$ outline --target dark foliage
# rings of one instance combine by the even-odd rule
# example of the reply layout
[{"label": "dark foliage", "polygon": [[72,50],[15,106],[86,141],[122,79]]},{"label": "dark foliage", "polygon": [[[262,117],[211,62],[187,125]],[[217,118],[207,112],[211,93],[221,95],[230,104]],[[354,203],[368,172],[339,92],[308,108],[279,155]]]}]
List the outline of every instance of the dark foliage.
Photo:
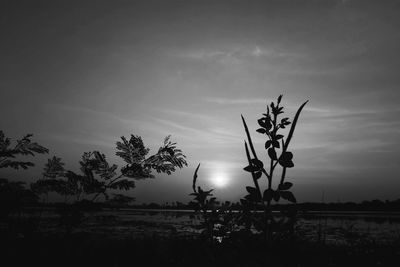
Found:
[{"label": "dark foliage", "polygon": [[122,158],[127,164],[118,170],[118,166],[107,161],[106,156],[98,151],[88,152],[83,153],[82,158],[79,162],[80,166],[80,173],[64,169],[64,164],[61,159],[55,156],[47,162],[44,169],[43,178],[32,184],[32,189],[39,194],[45,194],[49,192],[55,192],[66,197],[74,197],[75,201],[79,201],[82,197],[92,196],[91,200],[94,201],[101,195],[108,199],[110,190],[123,190],[127,191],[135,187],[135,180],[150,178],[154,178],[152,171],[154,170],[160,173],[172,174],[178,168],[182,168],[187,165],[185,158],[181,150],[176,147],[176,143],[172,143],[169,136],[166,137],[163,144],[155,155],[145,158],[149,151],[144,145],[141,137],[132,135],[128,141],[125,137],[121,137],[122,142],[118,141],[116,145],[117,150],[116,155]]},{"label": "dark foliage", "polygon": [[48,149],[31,140],[33,135],[29,134],[25,135],[22,139],[16,141],[16,144],[12,145],[11,138],[5,137],[4,133],[0,129],[0,168],[5,168],[10,167],[16,169],[26,169],[35,165],[29,161],[20,161],[16,159],[19,156],[35,156],[35,154],[41,154],[48,153]]},{"label": "dark foliage", "polygon": [[38,197],[30,190],[25,188],[25,183],[21,182],[11,182],[6,179],[0,179],[0,217],[4,219],[9,215],[16,212],[21,210],[22,207],[34,205],[38,203]]},{"label": "dark foliage", "polygon": [[[303,108],[308,101],[304,102],[299,108],[292,122],[286,117],[279,119],[280,115],[284,113],[283,108],[281,105],[282,95],[280,95],[276,103],[272,102],[267,107],[267,112],[257,121],[260,127],[256,131],[266,137],[266,141],[264,147],[270,160],[267,166],[258,158],[246,121],[242,115],[242,120],[247,137],[247,141],[245,141],[245,150],[248,162],[248,166],[244,167],[245,171],[250,172],[254,185],[245,187],[248,193],[241,201],[243,208],[243,218],[248,230],[252,227],[259,231],[264,231],[266,239],[271,239],[274,232],[283,229],[292,229],[293,227],[296,211],[289,212],[285,212],[285,217],[278,220],[272,214],[271,205],[272,201],[278,202],[282,199],[294,203],[298,202],[291,190],[294,183],[285,181],[286,177],[287,169],[294,167],[293,157],[293,153],[288,150],[299,116]],[[272,188],[272,183],[274,176],[274,172],[279,165],[282,169],[280,181],[276,189]],[[268,186],[265,190],[260,189],[259,180],[263,175],[266,177]],[[264,210],[264,218],[259,218],[251,212],[260,209]],[[280,131],[289,126],[291,124],[287,139]]]}]

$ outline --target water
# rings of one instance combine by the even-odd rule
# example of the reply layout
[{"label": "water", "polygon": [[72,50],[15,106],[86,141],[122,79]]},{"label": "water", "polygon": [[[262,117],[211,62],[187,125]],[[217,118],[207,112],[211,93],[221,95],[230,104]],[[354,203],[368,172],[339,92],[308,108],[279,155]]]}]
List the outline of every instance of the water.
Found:
[{"label": "water", "polygon": [[[300,237],[308,239],[322,241],[328,243],[349,243],[370,240],[376,242],[388,242],[400,239],[400,213],[364,212],[311,212],[300,216],[296,224],[296,232]],[[88,232],[105,234],[116,238],[129,237],[145,236],[194,235],[201,233],[200,225],[202,220],[200,214],[195,215],[192,211],[176,210],[144,210],[122,209],[120,210],[105,210],[88,213],[86,213],[82,222],[75,230]],[[24,216],[32,216],[39,219],[40,217],[38,231],[44,234],[53,234],[59,232],[62,227],[59,223],[59,216],[51,209],[39,211],[32,211]]]}]

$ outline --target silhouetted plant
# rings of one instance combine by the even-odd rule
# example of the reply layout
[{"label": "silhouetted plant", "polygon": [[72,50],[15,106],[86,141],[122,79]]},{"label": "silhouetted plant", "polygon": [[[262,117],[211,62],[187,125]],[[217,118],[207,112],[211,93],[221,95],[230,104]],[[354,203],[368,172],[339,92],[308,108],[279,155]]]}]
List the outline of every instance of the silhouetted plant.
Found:
[{"label": "silhouetted plant", "polygon": [[237,230],[238,225],[232,209],[231,204],[228,200],[220,205],[220,204],[216,197],[214,197],[211,193],[214,189],[207,190],[203,190],[200,186],[196,186],[198,175],[197,175],[200,165],[200,163],[196,169],[193,178],[193,182],[192,187],[193,191],[190,195],[194,196],[194,201],[190,203],[196,212],[200,211],[202,215],[203,221],[201,226],[203,230],[202,234],[211,240],[215,239],[219,241],[228,236],[234,231]]},{"label": "silhouetted plant", "polygon": [[195,204],[194,203],[195,212],[201,211],[203,219],[202,225],[203,229],[203,233],[207,236],[212,239],[213,237],[214,226],[218,221],[218,216],[216,212],[216,206],[218,203],[217,199],[210,193],[215,189],[204,190],[199,186],[196,187],[196,184],[198,176],[197,174],[200,167],[200,163],[196,169],[193,178],[193,182],[192,187],[193,191],[190,195],[194,196]]},{"label": "silhouetted plant", "polygon": [[35,154],[41,154],[48,153],[48,149],[31,140],[32,134],[25,135],[22,139],[18,140],[15,145],[11,145],[11,138],[5,137],[4,133],[0,129],[0,168],[5,168],[10,167],[16,169],[22,168],[23,169],[34,166],[34,163],[27,161],[20,161],[16,160],[16,156],[35,156]]},{"label": "silhouetted plant", "polygon": [[[35,156],[35,154],[41,154],[48,153],[48,149],[31,140],[32,134],[25,135],[22,139],[18,140],[15,145],[11,145],[11,138],[5,137],[4,132],[0,130],[0,168],[13,168],[17,170],[21,168],[26,170],[27,169],[34,166],[34,163],[29,161],[20,161],[16,159],[19,156]],[[6,179],[2,178],[0,181],[1,203],[4,208],[8,210],[12,210],[25,204],[37,201],[37,196],[31,191],[25,188],[25,182],[17,181],[10,182]]]},{"label": "silhouetted plant", "polygon": [[[293,186],[292,182],[285,181],[287,169],[294,167],[293,158],[293,153],[288,150],[299,116],[303,108],[308,101],[304,102],[299,108],[292,122],[286,117],[279,120],[279,115],[283,113],[283,107],[280,106],[282,95],[280,95],[276,103],[272,102],[267,108],[267,113],[264,113],[262,118],[258,119],[258,123],[260,127],[256,131],[267,138],[265,145],[269,159],[268,172],[263,162],[259,159],[255,150],[247,124],[242,115],[242,120],[247,137],[247,143],[245,140],[245,150],[249,165],[244,168],[244,170],[251,173],[254,185],[254,187],[247,185],[246,189],[249,194],[242,200],[244,217],[248,229],[252,224],[256,229],[261,230],[265,233],[267,239],[270,239],[274,228],[285,228],[283,219],[278,221],[272,216],[271,207],[272,200],[278,202],[281,198],[296,204],[296,199],[294,195],[290,190]],[[274,172],[278,165],[283,169],[277,189],[273,189],[272,184],[274,176]],[[266,176],[268,184],[267,188],[263,192],[258,181],[262,176],[262,174]],[[261,207],[264,211],[264,218],[260,218],[251,213],[251,210],[261,209]],[[293,214],[285,213],[286,217],[288,218],[287,225],[293,225]],[[291,125],[286,139],[279,131]]]},{"label": "silhouetted plant", "polygon": [[[25,182],[17,181],[9,181],[3,178],[4,179],[0,179],[0,218],[6,221],[10,228],[12,228],[12,232],[23,233],[24,235],[29,234],[34,230],[35,224],[32,217],[28,217],[22,216],[22,207],[29,205],[36,204],[38,200],[37,195],[33,192],[25,187]],[[33,135],[31,134],[27,134],[13,145],[10,138],[6,137],[0,129],[0,168],[27,169],[34,166],[34,163],[30,161],[22,161],[17,159],[17,157],[24,156],[35,156],[35,154],[41,154],[48,153],[48,149],[31,140]],[[19,216],[14,216],[16,214]]]},{"label": "silhouetted plant", "polygon": [[176,143],[170,142],[170,136],[166,137],[163,144],[159,149],[157,153],[146,158],[149,151],[144,145],[141,137],[132,135],[129,141],[124,137],[121,137],[122,142],[116,142],[117,150],[116,155],[120,157],[125,161],[126,165],[121,168],[118,175],[118,165],[108,163],[104,154],[98,151],[90,152],[85,152],[79,162],[80,166],[80,173],[64,169],[64,164],[61,159],[55,156],[46,163],[44,170],[43,177],[31,186],[37,193],[45,193],[51,191],[56,192],[67,197],[74,196],[76,201],[79,201],[83,195],[87,196],[92,195],[91,201],[95,201],[101,194],[108,200],[108,190],[129,190],[135,187],[135,180],[150,178],[154,178],[152,171],[154,170],[159,173],[165,173],[169,175],[178,168],[182,168],[187,165],[186,159],[181,150],[176,147]]},{"label": "silhouetted plant", "polygon": [[[169,175],[178,168],[182,168],[187,165],[186,159],[181,150],[176,147],[176,143],[170,142],[170,135],[165,138],[163,144],[159,149],[157,153],[146,158],[150,150],[144,146],[141,137],[132,135],[128,141],[125,137],[121,137],[122,141],[116,143],[117,150],[116,155],[120,157],[125,161],[126,165],[120,168],[118,175],[118,165],[108,163],[104,154],[97,151],[83,153],[82,158],[79,162],[80,166],[80,173],[65,169],[64,164],[61,159],[55,156],[48,161],[44,168],[43,177],[31,185],[32,190],[40,194],[48,194],[48,192],[55,192],[64,196],[66,202],[73,196],[75,203],[68,205],[60,205],[58,211],[61,216],[60,221],[66,228],[68,233],[83,221],[84,217],[83,211],[93,208],[94,201],[102,194],[108,201],[110,190],[123,190],[127,191],[135,187],[135,180],[150,178],[154,178],[152,171],[154,170],[159,173],[165,173]],[[133,199],[119,194],[116,200],[123,201],[121,200]],[[90,200],[86,199],[91,196]]]}]

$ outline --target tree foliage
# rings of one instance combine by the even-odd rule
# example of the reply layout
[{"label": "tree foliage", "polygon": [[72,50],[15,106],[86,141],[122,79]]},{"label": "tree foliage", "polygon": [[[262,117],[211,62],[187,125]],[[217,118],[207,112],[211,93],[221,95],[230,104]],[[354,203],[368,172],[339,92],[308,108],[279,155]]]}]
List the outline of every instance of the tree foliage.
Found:
[{"label": "tree foliage", "polygon": [[[30,161],[22,161],[17,158],[21,156],[35,156],[35,154],[41,154],[48,153],[48,149],[32,141],[32,134],[27,134],[21,139],[17,140],[15,144],[12,145],[11,138],[6,137],[4,133],[0,129],[0,168],[27,169],[35,164]],[[23,205],[34,203],[38,200],[37,196],[30,190],[25,188],[25,183],[20,181],[9,181],[1,177],[0,182],[0,217],[7,217],[10,213],[18,211]]]},{"label": "tree foliage", "polygon": [[139,180],[149,178],[154,178],[153,171],[169,174],[176,171],[177,168],[182,168],[187,165],[186,158],[182,151],[176,147],[176,143],[170,142],[170,136],[166,137],[158,152],[146,158],[150,150],[146,148],[140,136],[131,135],[129,140],[122,136],[120,141],[116,142],[116,155],[123,159],[126,164],[118,170],[117,164],[110,164],[107,160],[105,155],[98,151],[88,152],[84,152],[79,162],[80,168],[80,173],[64,169],[64,164],[61,159],[55,156],[48,161],[44,168],[43,178],[32,184],[32,189],[39,193],[56,192],[67,197],[73,196],[78,200],[83,196],[93,195],[92,200],[96,199],[102,194],[107,200],[109,196],[108,190],[123,190],[127,191],[135,187],[135,180]]},{"label": "tree foliage", "polygon": [[17,140],[13,146],[11,140],[11,139],[5,136],[2,130],[0,130],[0,168],[5,168],[10,167],[16,169],[26,169],[30,167],[34,166],[34,163],[27,161],[21,161],[17,160],[17,156],[35,156],[35,154],[41,154],[48,153],[48,149],[31,140],[33,135],[29,134],[25,135],[22,139]]}]

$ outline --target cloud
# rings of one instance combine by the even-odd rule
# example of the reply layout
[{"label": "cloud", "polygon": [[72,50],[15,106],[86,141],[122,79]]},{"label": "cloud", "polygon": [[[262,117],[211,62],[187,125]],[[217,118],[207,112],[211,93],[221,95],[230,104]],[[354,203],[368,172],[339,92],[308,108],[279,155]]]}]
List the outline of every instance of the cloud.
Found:
[{"label": "cloud", "polygon": [[115,120],[126,123],[135,123],[139,122],[137,120],[125,119],[114,114],[110,112],[102,111],[97,110],[86,107],[62,104],[47,104],[46,106],[53,110],[55,109],[59,111],[74,113],[86,114],[95,117],[101,117],[109,119]]},{"label": "cloud", "polygon": [[201,60],[213,59],[217,59],[223,57],[229,57],[231,54],[227,52],[215,50],[216,51],[197,50],[193,50],[195,51],[184,52],[177,55],[184,58],[185,58]]},{"label": "cloud", "polygon": [[257,45],[252,44],[240,45],[238,44],[234,45],[230,44],[228,45],[219,47],[218,49],[208,49],[204,48],[194,49],[182,52],[183,51],[172,53],[176,56],[192,60],[198,60],[206,62],[216,62],[224,64],[232,63],[236,63],[251,62],[256,59],[272,60],[275,62],[278,60],[282,61],[286,61],[290,59],[297,59],[304,58],[306,55],[292,51],[286,51],[272,47],[268,47]]},{"label": "cloud", "polygon": [[181,110],[165,109],[157,109],[163,114],[168,114],[172,116],[178,116],[190,119],[194,119],[209,122],[216,122],[220,119],[218,119],[214,116],[206,115],[198,113],[190,112]]},{"label": "cloud", "polygon": [[59,142],[64,142],[68,139],[68,143],[73,143],[86,146],[93,146],[102,148],[104,147],[109,148],[113,148],[115,147],[114,140],[112,140],[109,136],[97,134],[96,132],[96,135],[89,135],[82,133],[66,134],[56,132],[58,133],[53,133],[43,134],[44,136],[48,136],[50,139],[55,140]]},{"label": "cloud", "polygon": [[223,105],[242,105],[261,104],[266,104],[266,100],[265,99],[253,98],[237,98],[235,99],[231,98],[211,97],[207,97],[203,99],[207,102]]},{"label": "cloud", "polygon": [[[186,126],[180,123],[175,122],[170,120],[158,118],[152,118],[156,121],[163,124],[165,126],[160,126],[165,132],[165,128],[169,130],[173,128],[175,129],[176,135],[191,141],[196,139],[195,146],[206,147],[211,147],[215,145],[225,145],[234,143],[238,143],[239,137],[225,130],[221,130],[221,128],[215,129],[211,129],[208,127],[203,127],[200,129]],[[193,142],[191,142],[191,146],[193,147]],[[180,130],[177,133],[176,129]]]}]

